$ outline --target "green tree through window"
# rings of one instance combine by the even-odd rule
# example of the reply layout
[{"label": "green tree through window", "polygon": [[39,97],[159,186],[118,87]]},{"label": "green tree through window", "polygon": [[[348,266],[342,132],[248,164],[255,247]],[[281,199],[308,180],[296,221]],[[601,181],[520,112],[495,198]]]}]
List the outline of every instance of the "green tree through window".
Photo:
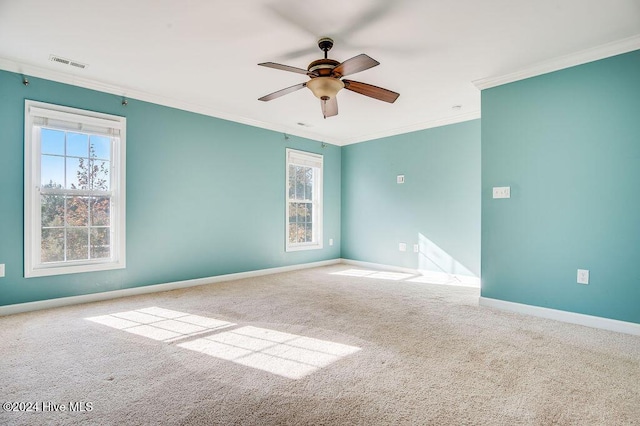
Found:
[{"label": "green tree through window", "polygon": [[[109,189],[110,140],[106,137],[97,135],[86,135],[50,129],[42,129],[43,158],[41,175],[65,176],[65,182],[56,182],[51,179],[41,187],[41,259],[43,263],[79,260],[110,258],[110,207],[111,203]],[[63,172],[44,169],[56,163],[67,168]],[[50,150],[57,140],[64,143],[64,149]],[[82,144],[86,144],[87,148],[82,150]],[[80,157],[84,152],[86,150],[86,157]],[[51,159],[65,161],[46,161]]]}]

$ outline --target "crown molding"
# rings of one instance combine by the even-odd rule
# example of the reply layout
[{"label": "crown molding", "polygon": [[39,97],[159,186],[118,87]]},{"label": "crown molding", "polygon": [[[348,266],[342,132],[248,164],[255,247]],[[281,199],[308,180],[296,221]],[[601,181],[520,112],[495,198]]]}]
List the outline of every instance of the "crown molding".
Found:
[{"label": "crown molding", "polygon": [[251,126],[286,134],[305,138],[340,146],[343,142],[338,139],[328,137],[304,130],[300,128],[278,126],[265,122],[227,113],[211,108],[149,93],[122,86],[102,82],[52,70],[0,57],[0,69],[30,77],[35,77],[116,95],[178,109]]},{"label": "crown molding", "polygon": [[440,119],[423,122],[380,132],[368,134],[348,139],[340,145],[343,146],[397,135],[402,134],[453,124],[459,123],[476,119],[481,118],[481,112],[478,110]]},{"label": "crown molding", "polygon": [[535,64],[531,66],[518,71],[500,76],[492,77],[476,80],[472,82],[478,89],[483,90],[528,78],[568,68],[636,50],[640,49],[640,34],[630,37],[605,44],[588,49]]},{"label": "crown molding", "polygon": [[[0,57],[0,69],[16,73],[121,96],[209,116],[242,124],[340,146],[348,145],[462,122],[480,118],[482,113],[478,110],[441,119],[418,123],[407,126],[345,139],[329,137],[305,130],[299,127],[286,127],[220,111],[216,109],[186,102],[141,91],[122,86],[102,82],[56,71]],[[640,34],[631,37],[539,63],[518,71],[504,75],[476,80],[472,82],[478,89],[482,90],[598,60],[640,49]]]},{"label": "crown molding", "polygon": [[305,138],[338,146],[342,146],[437,127],[480,118],[480,111],[474,111],[441,119],[418,123],[408,126],[344,139],[329,137],[305,130],[299,127],[286,127],[227,113],[211,108],[149,93],[123,86],[107,83],[24,63],[14,60],[0,57],[0,70],[12,72],[31,77],[35,77],[124,97],[187,111],[264,129],[293,136]]}]

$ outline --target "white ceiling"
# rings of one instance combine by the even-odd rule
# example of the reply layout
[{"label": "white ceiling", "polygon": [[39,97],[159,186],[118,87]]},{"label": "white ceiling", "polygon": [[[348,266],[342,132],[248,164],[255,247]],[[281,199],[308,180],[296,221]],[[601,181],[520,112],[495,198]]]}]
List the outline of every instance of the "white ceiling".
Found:
[{"label": "white ceiling", "polygon": [[[480,117],[480,88],[489,86],[640,48],[640,0],[326,0],[313,2],[300,0],[56,0],[0,0],[0,68],[171,106],[341,145]],[[382,64],[348,78],[400,92],[400,98],[392,105],[344,90],[338,94],[339,116],[323,119],[319,102],[307,88],[266,103],[256,100],[263,95],[307,80],[306,76],[257,66],[259,62],[271,61],[302,68],[323,55],[316,45],[320,36],[331,36],[336,42],[328,57],[342,61],[364,52]],[[51,54],[88,64],[84,70],[48,61]]]}]

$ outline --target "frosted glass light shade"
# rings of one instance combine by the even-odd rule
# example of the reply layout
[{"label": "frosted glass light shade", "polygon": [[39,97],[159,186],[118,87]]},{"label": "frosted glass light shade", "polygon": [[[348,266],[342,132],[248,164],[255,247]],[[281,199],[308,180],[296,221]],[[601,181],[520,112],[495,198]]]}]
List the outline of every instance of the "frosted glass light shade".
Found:
[{"label": "frosted glass light shade", "polygon": [[344,88],[344,83],[340,80],[336,78],[330,77],[316,77],[307,82],[306,86],[310,89],[317,98],[326,100],[329,99],[333,99],[337,95],[338,91]]}]

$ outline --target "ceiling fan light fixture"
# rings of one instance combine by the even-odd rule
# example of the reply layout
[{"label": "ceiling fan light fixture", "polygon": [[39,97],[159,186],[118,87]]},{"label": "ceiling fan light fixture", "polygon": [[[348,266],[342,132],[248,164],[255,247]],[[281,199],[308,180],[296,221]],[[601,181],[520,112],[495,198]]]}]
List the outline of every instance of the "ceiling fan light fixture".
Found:
[{"label": "ceiling fan light fixture", "polygon": [[307,86],[316,97],[321,100],[321,107],[324,118],[336,116],[338,112],[337,93],[344,88],[350,91],[385,102],[392,103],[398,98],[399,94],[383,88],[368,84],[350,80],[341,80],[342,78],[371,68],[381,64],[365,54],[357,55],[340,63],[335,60],[327,58],[327,53],[333,45],[333,41],[326,37],[319,40],[318,46],[324,53],[324,58],[311,62],[306,70],[301,68],[270,62],[259,63],[258,65],[270,68],[307,75],[311,79],[306,82],[297,84],[266,95],[257,100],[262,101],[269,101],[301,89]]},{"label": "ceiling fan light fixture", "polygon": [[335,98],[338,92],[345,86],[343,82],[337,78],[331,77],[316,77],[307,82],[306,87],[308,87],[317,98],[325,100]]}]

